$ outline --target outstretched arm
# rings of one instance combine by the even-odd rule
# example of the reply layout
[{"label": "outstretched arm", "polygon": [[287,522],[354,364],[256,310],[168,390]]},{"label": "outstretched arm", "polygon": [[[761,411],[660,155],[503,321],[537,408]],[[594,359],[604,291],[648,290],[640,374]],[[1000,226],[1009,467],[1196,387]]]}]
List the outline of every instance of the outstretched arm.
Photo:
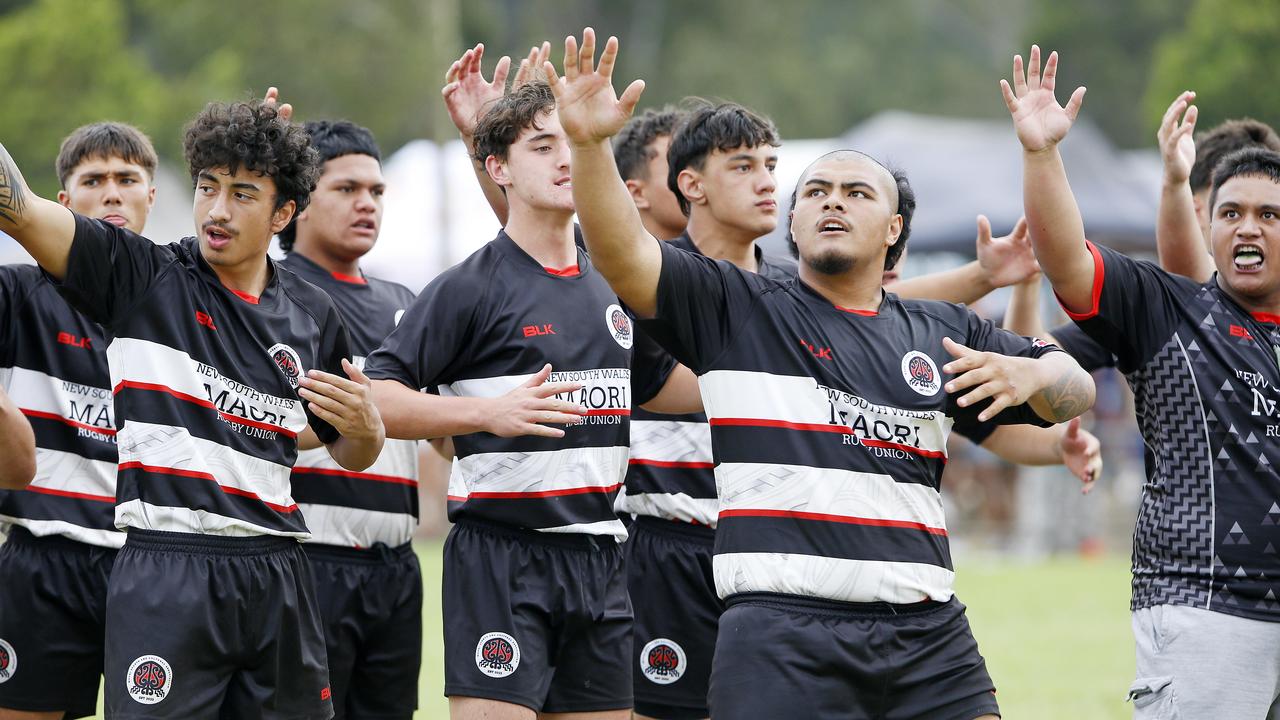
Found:
[{"label": "outstretched arm", "polygon": [[4,391],[0,388],[0,489],[20,489],[26,487],[31,481],[36,471],[36,450],[33,432],[26,418]]},{"label": "outstretched arm", "polygon": [[956,375],[945,386],[946,392],[958,394],[972,388],[955,402],[962,408],[990,398],[992,403],[977,418],[983,422],[993,419],[1004,409],[1026,403],[1042,419],[1056,423],[1066,422],[1088,410],[1094,403],[1096,390],[1092,377],[1066,352],[1052,352],[1038,358],[1017,357],[975,350],[945,338],[943,347],[957,359],[944,366],[942,371]]},{"label": "outstretched arm", "polygon": [[1038,266],[1027,235],[1025,218],[1020,218],[1013,231],[1006,236],[993,239],[989,220],[983,214],[977,217],[978,233],[976,244],[977,260],[955,269],[895,282],[885,288],[904,298],[929,299],[955,303],[972,304],[997,288],[1014,285],[1039,272]]},{"label": "outstretched arm", "polygon": [[59,280],[65,277],[71,247],[75,232],[75,222],[72,212],[60,204],[37,196],[29,189],[16,164],[6,149],[0,144],[0,230],[17,240],[43,269]]},{"label": "outstretched arm", "polygon": [[1197,106],[1189,104],[1195,99],[1195,92],[1187,91],[1178,96],[1165,113],[1157,135],[1163,162],[1163,177],[1156,231],[1158,257],[1161,266],[1168,271],[1188,277],[1199,282],[1207,281],[1214,271],[1212,259],[1206,250],[1189,182],[1190,173],[1195,160],[1194,130],[1198,114]]},{"label": "outstretched arm", "polygon": [[1080,419],[1076,418],[1067,423],[1045,428],[1028,425],[1009,425],[997,427],[980,445],[1005,460],[1015,464],[1036,466],[1063,465],[1082,482],[1082,493],[1088,493],[1101,474],[1103,466],[1099,440],[1089,432],[1080,428]]},{"label": "outstretched arm", "polygon": [[555,96],[560,120],[571,146],[571,174],[575,206],[593,264],[603,275],[619,298],[641,316],[651,317],[656,313],[658,283],[661,270],[661,253],[657,242],[645,229],[630,194],[617,169],[609,139],[621,130],[633,112],[644,87],[643,80],[635,80],[618,98],[611,81],[618,50],[618,39],[610,37],[600,58],[599,67],[594,67],[595,35],[591,28],[586,28],[581,50],[572,36],[565,41],[564,77],[559,77],[549,61],[543,65]]},{"label": "outstretched arm", "polygon": [[1085,90],[1082,86],[1074,92],[1065,107],[1059,105],[1054,96],[1058,58],[1056,52],[1050,54],[1041,76],[1039,47],[1033,46],[1025,75],[1021,56],[1015,56],[1012,89],[1007,81],[1001,79],[1001,88],[1019,140],[1023,147],[1024,183],[1024,206],[1033,248],[1042,268],[1060,299],[1069,310],[1083,313],[1091,310],[1094,279],[1093,258],[1086,245],[1082,218],[1069,184],[1057,144],[1066,136],[1082,105]]}]

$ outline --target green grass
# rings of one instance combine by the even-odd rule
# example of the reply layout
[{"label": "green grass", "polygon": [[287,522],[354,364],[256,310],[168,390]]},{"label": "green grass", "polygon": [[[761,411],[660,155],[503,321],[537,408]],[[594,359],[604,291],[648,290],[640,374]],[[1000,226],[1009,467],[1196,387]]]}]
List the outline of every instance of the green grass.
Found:
[{"label": "green grass", "polygon": [[[998,690],[998,698],[1006,718],[1119,720],[1130,717],[1131,708],[1122,700],[1135,670],[1129,626],[1127,559],[1114,556],[1097,559],[1064,558],[1031,563],[992,557],[966,559],[957,570],[956,594],[968,607],[968,616]],[[443,695],[443,658],[440,580],[442,540],[416,543],[424,578],[424,640],[418,718],[424,720],[447,719],[447,702]]]}]

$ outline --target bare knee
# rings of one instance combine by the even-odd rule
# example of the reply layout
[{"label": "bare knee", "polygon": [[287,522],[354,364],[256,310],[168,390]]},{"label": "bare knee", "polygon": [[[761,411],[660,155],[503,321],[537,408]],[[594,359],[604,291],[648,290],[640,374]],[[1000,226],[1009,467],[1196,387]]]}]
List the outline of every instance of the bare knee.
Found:
[{"label": "bare knee", "polygon": [[465,697],[449,697],[450,720],[534,720],[537,715],[534,710],[517,704],[483,698]]}]

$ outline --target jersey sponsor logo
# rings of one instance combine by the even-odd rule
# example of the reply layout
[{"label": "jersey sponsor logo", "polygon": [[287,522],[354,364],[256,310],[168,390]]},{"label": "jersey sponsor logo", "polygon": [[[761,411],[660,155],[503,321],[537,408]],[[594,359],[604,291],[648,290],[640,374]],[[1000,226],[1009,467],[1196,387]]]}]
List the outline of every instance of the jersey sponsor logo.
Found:
[{"label": "jersey sponsor logo", "polygon": [[605,319],[609,330],[612,336],[619,345],[625,349],[630,349],[634,341],[631,319],[619,305],[611,304],[606,308]]},{"label": "jersey sponsor logo", "polygon": [[490,632],[481,637],[476,647],[475,660],[478,669],[487,676],[498,678],[504,678],[514,673],[520,664],[520,650],[518,644],[511,635],[500,632]]},{"label": "jersey sponsor logo", "polygon": [[679,644],[667,638],[656,638],[647,643],[641,651],[639,661],[643,676],[652,682],[662,685],[674,683],[682,677],[688,667],[685,653]]},{"label": "jersey sponsor logo", "polygon": [[901,365],[902,374],[908,385],[917,393],[926,397],[936,395],[941,387],[939,372],[935,363],[931,357],[919,351],[910,351],[903,357]]},{"label": "jersey sponsor logo", "polygon": [[60,331],[57,335],[57,343],[85,349],[92,349],[92,342],[90,337],[79,337],[71,333]]},{"label": "jersey sponsor logo", "polygon": [[552,324],[544,324],[542,325],[530,325],[522,327],[521,332],[525,338],[556,334]]},{"label": "jersey sponsor logo", "polygon": [[197,310],[195,313],[196,320],[198,324],[216,332],[217,329],[214,324],[212,317],[207,313]]},{"label": "jersey sponsor logo", "polygon": [[128,693],[132,699],[142,704],[151,705],[163,701],[172,688],[174,678],[170,665],[162,657],[154,655],[144,655],[137,658],[129,667],[126,682]]},{"label": "jersey sponsor logo", "polygon": [[1231,336],[1251,341],[1254,339],[1245,327],[1233,324],[1232,323],[1229,327],[1229,332]]},{"label": "jersey sponsor logo", "polygon": [[800,338],[800,343],[815,357],[819,359],[829,360],[833,359],[832,349],[829,347],[819,347]]},{"label": "jersey sponsor logo", "polygon": [[18,664],[18,660],[16,652],[10,643],[0,638],[0,684],[6,682],[13,677],[16,672]]},{"label": "jersey sponsor logo", "polygon": [[279,343],[270,348],[268,353],[289,382],[294,389],[298,387],[303,370],[301,360],[297,352],[287,344]]}]

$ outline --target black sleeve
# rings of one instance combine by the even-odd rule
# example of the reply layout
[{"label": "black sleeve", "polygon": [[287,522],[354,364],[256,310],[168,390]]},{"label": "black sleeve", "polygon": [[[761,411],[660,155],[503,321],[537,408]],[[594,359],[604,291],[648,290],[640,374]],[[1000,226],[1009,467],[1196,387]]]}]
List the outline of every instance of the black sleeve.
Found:
[{"label": "black sleeve", "polygon": [[[979,317],[971,311],[966,311],[968,318],[967,336],[963,344],[975,350],[1017,357],[1039,358],[1051,352],[1061,352],[1056,346],[1035,339],[1023,337],[1002,329],[990,321]],[[956,400],[968,393],[971,389],[949,394],[947,401],[947,413],[955,419],[955,431],[969,438],[981,437],[980,442],[990,435],[990,429],[982,436],[984,424],[993,426],[1008,424],[1029,424],[1045,427],[1053,426],[1053,422],[1041,418],[1028,403],[1006,408],[985,423],[978,421],[979,414],[991,404],[989,400],[962,408],[956,404]]]},{"label": "black sleeve", "polygon": [[11,367],[19,338],[17,323],[18,312],[26,296],[32,289],[32,276],[25,272],[30,266],[16,265],[0,266],[0,367]]},{"label": "black sleeve", "polygon": [[1083,313],[1066,313],[1086,334],[1116,357],[1116,368],[1126,373],[1136,370],[1159,351],[1174,333],[1180,322],[1179,307],[1198,291],[1199,285],[1185,278],[1168,273],[1152,263],[1134,260],[1108,248],[1088,243],[1095,265],[1092,307]]},{"label": "black sleeve", "polygon": [[980,445],[986,441],[996,430],[999,424],[990,420],[983,422],[975,420],[973,422],[957,423],[954,428],[956,432],[971,442],[976,445]]},{"label": "black sleeve", "polygon": [[75,235],[70,251],[66,276],[61,283],[54,281],[63,297],[75,308],[91,319],[108,328],[148,290],[156,276],[172,257],[172,251],[124,229],[99,220],[90,219],[76,214],[75,219]]},{"label": "black sleeve", "polygon": [[[317,359],[317,369],[345,378],[347,376],[341,365],[342,359],[351,357],[349,338],[346,328],[336,309],[331,304],[321,328],[321,337]],[[312,411],[310,403],[304,403],[304,408],[310,426],[322,443],[329,445],[339,438],[339,432],[326,421],[319,418]]]},{"label": "black sleeve", "polygon": [[650,401],[661,391],[677,364],[676,360],[642,329],[638,329],[632,351],[631,371],[632,407],[637,407]]},{"label": "black sleeve", "polygon": [[1096,342],[1078,326],[1073,322],[1068,322],[1049,331],[1057,345],[1074,358],[1088,373],[1103,368],[1116,367],[1116,359],[1114,355]]},{"label": "black sleeve", "polygon": [[655,241],[662,251],[662,266],[657,296],[657,316],[652,320],[642,321],[641,326],[678,360],[700,374],[706,371],[729,344],[736,333],[755,309],[762,289],[769,281],[739,269],[726,261],[718,261],[674,247],[669,243]]},{"label": "black sleeve", "polygon": [[469,361],[468,349],[476,344],[477,338],[472,337],[475,312],[481,300],[465,278],[442,275],[426,287],[404,314],[395,329],[387,336],[382,345],[367,358],[364,373],[372,379],[393,379],[413,389],[436,392],[435,387],[451,368],[464,367]]}]

